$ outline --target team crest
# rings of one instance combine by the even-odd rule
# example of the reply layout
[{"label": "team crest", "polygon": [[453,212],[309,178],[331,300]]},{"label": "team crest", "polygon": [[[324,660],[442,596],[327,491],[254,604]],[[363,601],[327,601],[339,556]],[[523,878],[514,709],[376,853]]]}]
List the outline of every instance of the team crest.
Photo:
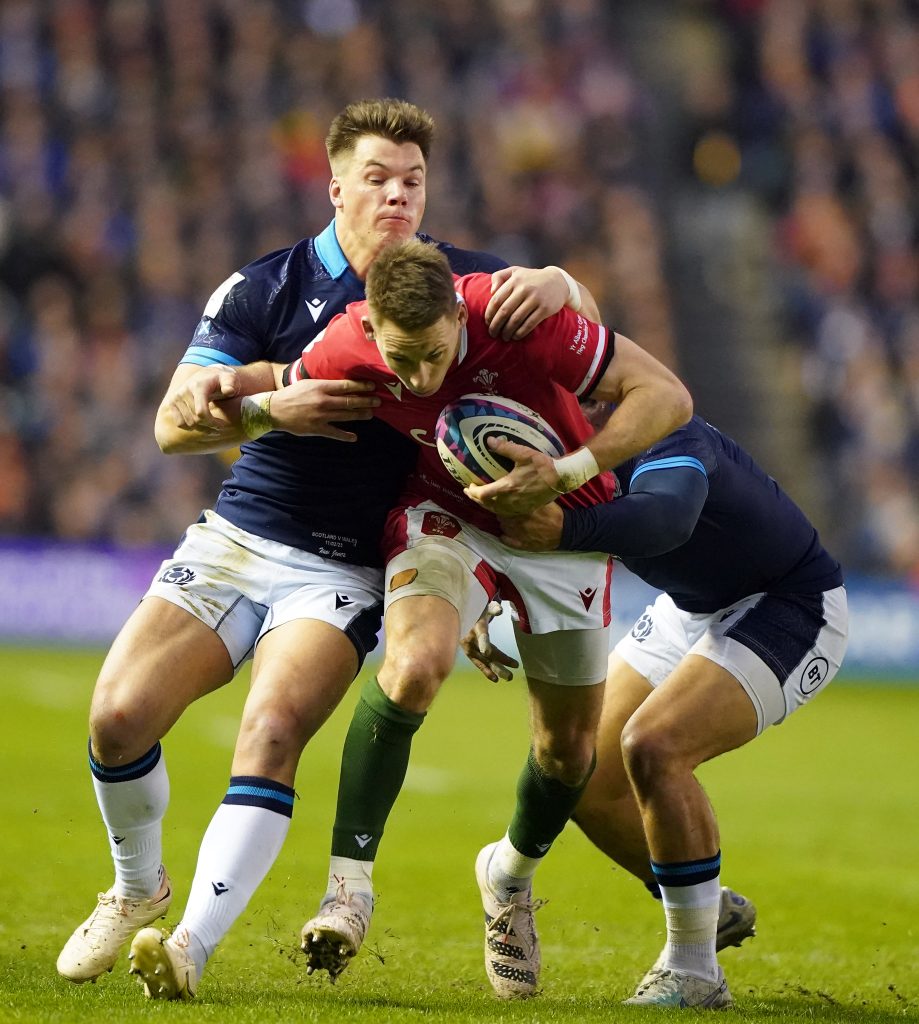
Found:
[{"label": "team crest", "polygon": [[448,538],[454,538],[461,532],[462,528],[456,519],[451,516],[438,512],[425,512],[421,527],[421,533],[425,535],[442,536]]},{"label": "team crest", "polygon": [[182,585],[189,583],[195,580],[196,576],[195,572],[187,566],[174,566],[167,570],[158,578],[158,582],[171,584]]},{"label": "team crest", "polygon": [[636,621],[631,631],[631,637],[641,644],[651,634],[653,627],[653,619],[650,613],[646,612]]},{"label": "team crest", "polygon": [[499,373],[483,368],[473,377],[473,381],[481,387],[484,393],[491,394],[496,394],[496,384]]}]

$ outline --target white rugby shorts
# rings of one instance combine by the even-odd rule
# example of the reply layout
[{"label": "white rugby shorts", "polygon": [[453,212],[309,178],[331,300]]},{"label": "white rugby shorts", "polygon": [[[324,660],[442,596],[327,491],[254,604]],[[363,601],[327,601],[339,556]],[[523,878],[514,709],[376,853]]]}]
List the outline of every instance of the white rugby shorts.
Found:
[{"label": "white rugby shorts", "polygon": [[343,631],[354,644],[360,661],[374,648],[381,623],[383,574],[380,568],[345,564],[248,533],[209,510],[204,513],[203,520],[189,527],[172,558],[164,560],[144,597],[157,596],[180,606],[217,632],[230,654],[235,669],[251,656],[259,639],[274,627],[299,619],[319,619]]},{"label": "white rugby shorts", "polygon": [[407,596],[440,596],[453,605],[460,615],[460,635],[465,637],[492,598],[509,602],[523,669],[530,678],[566,685],[591,685],[602,681],[606,676],[612,559],[597,553],[523,552],[509,548],[492,535],[465,522],[430,501],[391,512],[384,541],[386,560],[385,608]]},{"label": "white rugby shorts", "polygon": [[759,734],[766,726],[778,724],[827,685],[839,670],[848,641],[847,595],[844,586],[819,594],[754,594],[713,613],[692,613],[679,609],[668,595],[662,594],[636,621],[631,631],[614,647],[616,652],[655,687],[661,684],[687,654],[699,654],[729,671],[744,688],[756,710]]}]

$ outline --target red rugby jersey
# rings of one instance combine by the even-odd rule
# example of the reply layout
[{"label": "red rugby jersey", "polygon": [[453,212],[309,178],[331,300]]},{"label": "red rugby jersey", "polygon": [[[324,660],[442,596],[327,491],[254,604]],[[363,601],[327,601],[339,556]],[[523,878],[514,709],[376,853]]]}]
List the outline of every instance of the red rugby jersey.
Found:
[{"label": "red rugby jersey", "polygon": [[[468,393],[494,394],[520,402],[537,411],[552,427],[568,452],[577,449],[593,432],[579,408],[579,398],[588,396],[606,369],[614,351],[613,333],[566,307],[539,325],[523,342],[507,342],[489,335],[483,316],[491,295],[491,277],[487,274],[473,274],[457,279],[457,291],[468,305],[469,315],[464,341],[437,394],[422,398],[411,393],[385,364],[375,344],[362,332],[361,317],[367,314],[367,302],[352,303],[304,350],[301,360],[291,366],[290,378],[373,380],[381,403],[374,414],[420,445],[419,461],[401,496],[401,503],[410,506],[429,499],[462,519],[492,533],[500,533],[495,517],[467,498],[440,460],[435,443],[435,426],[439,413],[449,403]],[[604,503],[613,497],[613,476],[606,472],[559,500],[564,505],[572,507]]]}]

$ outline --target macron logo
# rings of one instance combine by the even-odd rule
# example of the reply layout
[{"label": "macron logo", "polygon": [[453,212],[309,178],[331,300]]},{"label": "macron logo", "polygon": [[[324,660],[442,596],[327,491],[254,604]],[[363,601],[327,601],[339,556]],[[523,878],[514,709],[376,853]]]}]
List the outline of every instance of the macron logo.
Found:
[{"label": "macron logo", "polygon": [[313,300],[304,300],[314,322],[317,322],[322,313],[327,303],[327,300],[311,299]]},{"label": "macron logo", "polygon": [[384,385],[397,401],[401,401],[402,385],[399,381],[392,383],[384,381]]},{"label": "macron logo", "polygon": [[126,836],[120,836],[112,835],[111,837],[112,841],[116,846],[121,844],[125,840]]},{"label": "macron logo", "polygon": [[584,605],[585,609],[589,611],[593,600],[596,595],[596,588],[586,588],[585,590],[579,591],[580,596]]},{"label": "macron logo", "polygon": [[212,882],[212,888],[216,896],[221,895],[229,891],[229,887],[225,883],[219,882]]},{"label": "macron logo", "polygon": [[552,843],[538,844],[537,842],[536,847],[540,852],[544,854],[548,850]]},{"label": "macron logo", "polygon": [[336,611],[343,607],[353,604],[354,600],[348,596],[340,593],[336,593],[335,607]]},{"label": "macron logo", "polygon": [[361,849],[364,849],[367,845],[372,839],[372,835],[366,834],[361,835],[355,835],[354,838],[357,843]]}]

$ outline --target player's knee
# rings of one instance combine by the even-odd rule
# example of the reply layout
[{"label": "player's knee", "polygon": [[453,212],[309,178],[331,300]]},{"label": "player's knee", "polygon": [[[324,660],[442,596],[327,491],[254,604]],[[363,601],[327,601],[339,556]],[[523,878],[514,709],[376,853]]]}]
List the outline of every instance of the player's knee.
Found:
[{"label": "player's knee", "polygon": [[630,720],[623,729],[621,740],[622,755],[630,780],[639,792],[646,792],[667,775],[682,769],[683,765],[679,762],[678,753],[667,732],[640,721]]},{"label": "player's knee", "polygon": [[266,706],[246,714],[241,725],[234,758],[234,774],[257,775],[275,778],[291,769],[295,770],[303,749],[310,737],[316,730],[309,718],[293,708],[279,705]]},{"label": "player's knee", "polygon": [[160,737],[149,734],[139,714],[133,713],[129,704],[111,701],[100,707],[93,706],[90,716],[90,738],[93,757],[101,764],[110,767],[126,764],[140,757],[155,744]]},{"label": "player's knee", "polygon": [[594,763],[594,748],[592,736],[572,733],[560,735],[547,734],[534,738],[533,743],[534,756],[541,770],[547,777],[572,787],[582,785],[590,774]]},{"label": "player's knee", "polygon": [[387,655],[378,675],[379,682],[386,696],[401,707],[418,712],[426,711],[432,702],[444,680],[452,669],[454,658],[454,651],[448,652],[420,644],[396,645]]}]

